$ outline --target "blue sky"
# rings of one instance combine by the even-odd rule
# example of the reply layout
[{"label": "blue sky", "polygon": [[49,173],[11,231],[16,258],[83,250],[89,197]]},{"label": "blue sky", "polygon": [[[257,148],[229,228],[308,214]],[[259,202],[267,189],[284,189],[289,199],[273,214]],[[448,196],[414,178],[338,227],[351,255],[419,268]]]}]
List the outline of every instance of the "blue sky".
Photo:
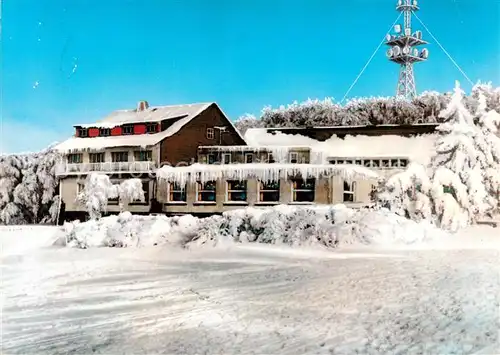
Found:
[{"label": "blue sky", "polygon": [[[339,101],[397,16],[394,0],[113,0],[3,0],[2,5],[2,103],[2,151],[12,152],[37,150],[56,140],[62,140],[73,133],[72,124],[95,121],[115,109],[134,108],[138,100],[147,100],[153,105],[216,101],[232,120],[247,112],[258,115],[263,106],[286,104],[311,98],[333,97]],[[420,17],[473,81],[481,80],[500,85],[500,0],[420,0]],[[429,62],[416,66],[417,90],[449,90],[458,78],[468,90],[467,83],[435,43],[431,43]],[[349,96],[394,95],[398,72],[398,66],[387,61],[383,46]]]}]

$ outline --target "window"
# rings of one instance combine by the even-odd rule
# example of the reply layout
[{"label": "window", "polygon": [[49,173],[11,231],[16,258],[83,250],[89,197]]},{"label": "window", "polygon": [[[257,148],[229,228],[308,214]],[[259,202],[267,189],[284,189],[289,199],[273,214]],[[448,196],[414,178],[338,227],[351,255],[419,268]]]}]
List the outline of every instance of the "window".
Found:
[{"label": "window", "polygon": [[382,162],[382,168],[389,168],[390,166],[390,161],[386,159],[384,159],[380,162]]},{"label": "window", "polygon": [[110,136],[111,132],[110,128],[100,128],[99,133],[99,135],[104,137],[109,136]]},{"label": "window", "polygon": [[355,160],[355,165],[360,165],[361,167],[362,163],[362,160]]},{"label": "window", "polygon": [[158,130],[158,123],[147,123],[146,126],[146,133],[156,133]]},{"label": "window", "polygon": [[105,154],[103,153],[90,153],[89,155],[89,159],[90,163],[102,163],[104,162]]},{"label": "window", "polygon": [[215,202],[216,200],[216,182],[214,181],[209,181],[205,183],[198,182],[197,185],[197,201],[200,202]]},{"label": "window", "polygon": [[148,150],[149,151],[134,151],[134,160],[137,161],[152,161],[152,151]]},{"label": "window", "polygon": [[304,180],[302,179],[292,180],[292,202],[314,202],[315,196],[315,179],[310,179]]},{"label": "window", "polygon": [[77,197],[83,192],[85,188],[85,184],[83,183],[79,183],[78,181],[77,185],[77,189],[76,194],[77,192]]},{"label": "window", "polygon": [[231,154],[229,153],[224,153],[222,157],[223,164],[231,164]]},{"label": "window", "polygon": [[214,129],[212,128],[207,128],[206,131],[206,135],[207,139],[214,139],[215,137]]},{"label": "window", "polygon": [[133,132],[134,128],[133,125],[123,125],[122,128],[122,134],[125,135],[131,135],[135,132]]},{"label": "window", "polygon": [[208,154],[208,164],[215,164],[216,159],[215,158],[215,154]]},{"label": "window", "polygon": [[378,160],[372,160],[372,167],[380,167],[380,161]]},{"label": "window", "polygon": [[391,162],[391,166],[392,168],[396,168],[399,167],[399,160],[397,159],[392,159]]},{"label": "window", "polygon": [[371,160],[363,160],[363,166],[366,167],[371,167],[372,165],[372,164]]},{"label": "window", "polygon": [[329,160],[330,164],[336,165],[337,163],[337,161],[335,160],[330,160],[330,162]]},{"label": "window", "polygon": [[272,153],[268,153],[267,162],[270,163],[275,163],[275,161],[274,157]]},{"label": "window", "polygon": [[404,168],[405,167],[408,165],[408,160],[406,159],[400,159],[399,162],[399,166]]},{"label": "window", "polygon": [[344,187],[343,188],[344,192],[343,193],[343,202],[354,202],[355,200],[355,189],[356,183],[354,182],[351,183],[347,181],[344,181],[343,185]]},{"label": "window", "polygon": [[253,163],[253,154],[251,153],[246,153],[245,156],[245,163],[249,164]]},{"label": "window", "polygon": [[289,162],[292,163],[298,163],[298,153],[296,152],[290,152],[289,155]]},{"label": "window", "polygon": [[67,157],[67,162],[70,164],[77,164],[82,163],[83,154],[79,153],[81,154],[69,154]]},{"label": "window", "polygon": [[129,204],[136,205],[144,205],[149,204],[149,182],[144,182],[142,183],[142,187],[144,194],[144,199],[143,201],[139,200],[135,200],[129,203]]},{"label": "window", "polygon": [[80,128],[79,131],[79,137],[88,137],[88,129],[86,128]]},{"label": "window", "polygon": [[352,165],[353,163],[353,161],[351,160],[346,160],[345,163],[346,164]]},{"label": "window", "polygon": [[186,202],[186,186],[181,186],[180,184],[176,183],[169,183],[168,188],[168,201],[171,202]]},{"label": "window", "polygon": [[259,202],[279,202],[280,192],[280,185],[279,181],[275,181],[277,182],[259,182],[259,195],[258,193]]},{"label": "window", "polygon": [[128,152],[112,152],[112,162],[128,162]]},{"label": "window", "polygon": [[247,181],[228,181],[227,184],[227,193],[226,200],[232,202],[245,202],[247,199]]},{"label": "window", "polygon": [[338,160],[337,163],[340,164],[345,164],[345,161],[343,160]]}]

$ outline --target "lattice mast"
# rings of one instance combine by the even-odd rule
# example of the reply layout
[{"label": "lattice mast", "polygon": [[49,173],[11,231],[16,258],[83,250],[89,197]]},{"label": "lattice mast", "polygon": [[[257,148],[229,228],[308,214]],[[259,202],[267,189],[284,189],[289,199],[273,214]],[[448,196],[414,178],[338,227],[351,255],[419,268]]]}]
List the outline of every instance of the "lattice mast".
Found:
[{"label": "lattice mast", "polygon": [[424,49],[420,51],[415,47],[429,43],[422,39],[422,31],[413,32],[411,27],[412,13],[419,10],[417,0],[399,0],[396,9],[401,12],[404,18],[404,28],[400,24],[394,25],[394,34],[387,34],[386,43],[390,47],[387,52],[387,56],[391,61],[400,65],[400,72],[396,92],[396,97],[411,100],[416,97],[416,87],[413,66],[414,63],[427,61],[429,53],[428,49]]}]

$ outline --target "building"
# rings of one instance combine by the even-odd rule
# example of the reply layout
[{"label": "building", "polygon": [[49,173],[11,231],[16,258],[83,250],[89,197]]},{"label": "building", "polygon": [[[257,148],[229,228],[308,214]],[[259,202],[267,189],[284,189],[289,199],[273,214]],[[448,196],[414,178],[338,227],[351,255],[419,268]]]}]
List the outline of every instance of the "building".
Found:
[{"label": "building", "polygon": [[[197,152],[200,145],[208,146],[241,145],[246,142],[216,103],[203,103],[184,105],[150,107],[146,101],[140,101],[135,109],[115,111],[99,122],[75,125],[75,135],[54,148],[63,154],[63,159],[56,167],[56,173],[60,178],[60,190],[66,219],[82,218],[85,210],[75,200],[84,184],[86,176],[93,171],[109,175],[114,183],[133,177],[142,178],[146,199],[144,203],[132,203],[125,208],[134,213],[162,212],[156,203],[155,172],[160,166],[168,164],[174,166],[189,165],[196,161]],[[108,212],[115,212],[119,210],[118,201],[109,201]]]},{"label": "building", "polygon": [[251,129],[245,133],[246,146],[198,146],[198,163],[189,167],[161,169],[158,174],[157,196],[165,214],[180,214],[189,213],[199,215],[218,213],[245,206],[258,207],[282,204],[302,205],[343,203],[353,207],[370,205],[373,201],[373,194],[379,176],[387,177],[406,168],[410,161],[417,161],[425,164],[432,155],[436,124],[419,124],[415,125],[398,125],[331,127]]},{"label": "building", "polygon": [[[208,215],[246,206],[260,207],[281,204],[327,204],[344,203],[353,207],[370,205],[373,201],[373,194],[379,176],[387,177],[404,169],[412,160],[426,164],[433,151],[436,124],[285,128],[261,128],[248,130],[243,138],[216,103],[150,107],[146,101],[140,101],[136,109],[115,111],[99,122],[75,125],[75,135],[55,148],[63,153],[63,160],[56,167],[57,175],[61,178],[60,191],[64,205],[64,219],[84,218],[85,210],[75,199],[84,185],[86,176],[92,172],[107,174],[115,184],[132,177],[142,178],[146,198],[145,202],[134,202],[123,207],[133,213],[151,213]],[[108,202],[108,213],[115,213],[121,210],[116,199]]]}]

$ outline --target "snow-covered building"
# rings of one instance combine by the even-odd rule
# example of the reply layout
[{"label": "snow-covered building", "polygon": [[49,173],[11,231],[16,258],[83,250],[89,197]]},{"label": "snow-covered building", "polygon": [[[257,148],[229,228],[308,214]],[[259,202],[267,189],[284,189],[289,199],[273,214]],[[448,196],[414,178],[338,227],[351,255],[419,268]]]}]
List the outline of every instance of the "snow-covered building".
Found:
[{"label": "snow-covered building", "polygon": [[[74,125],[75,135],[54,148],[63,154],[63,159],[56,167],[56,173],[60,178],[60,194],[64,203],[65,213],[69,219],[84,212],[85,208],[76,201],[76,197],[83,188],[86,176],[90,173],[97,172],[109,175],[112,182],[116,183],[132,177],[139,178],[143,181],[143,188],[146,194],[144,202],[131,203],[126,207],[130,212],[141,213],[155,212],[155,202],[156,197],[155,172],[161,165],[190,165],[196,161],[197,152],[200,145],[242,145],[246,142],[216,103],[202,103],[183,105],[150,107],[146,101],[140,101],[135,109],[114,111],[102,120],[94,123]],[[109,201],[108,212],[119,212],[118,201]]]},{"label": "snow-covered building", "polygon": [[180,214],[184,213],[203,214],[218,213],[243,206],[268,206],[278,204],[325,204],[344,203],[351,206],[364,206],[372,203],[379,176],[387,177],[404,169],[411,161],[425,163],[431,158],[436,137],[435,131],[437,124],[418,124],[414,125],[384,125],[298,128],[259,128],[247,130],[245,137],[246,145],[220,146],[198,146],[197,164],[184,167],[164,167],[158,171],[157,197],[163,208],[163,212],[170,214]]}]

